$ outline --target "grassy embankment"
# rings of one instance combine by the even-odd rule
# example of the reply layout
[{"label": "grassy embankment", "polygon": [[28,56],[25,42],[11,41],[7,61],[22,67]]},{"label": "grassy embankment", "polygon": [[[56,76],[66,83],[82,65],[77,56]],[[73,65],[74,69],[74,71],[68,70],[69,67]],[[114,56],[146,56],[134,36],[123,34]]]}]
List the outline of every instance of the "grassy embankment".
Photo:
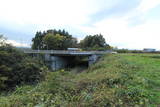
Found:
[{"label": "grassy embankment", "polygon": [[160,55],[142,54],[118,54],[116,55],[107,55],[99,62],[92,66],[85,72],[78,73],[67,72],[62,70],[58,72],[49,72],[47,76],[45,81],[42,82],[35,86],[25,86],[19,87],[13,92],[8,95],[1,95],[0,100],[0,107],[21,107],[26,106],[30,107],[34,106],[39,107],[59,106],[80,107],[91,107],[96,106],[100,107],[105,106],[109,107],[118,106],[123,106],[121,107],[130,106],[155,107],[160,105]]}]

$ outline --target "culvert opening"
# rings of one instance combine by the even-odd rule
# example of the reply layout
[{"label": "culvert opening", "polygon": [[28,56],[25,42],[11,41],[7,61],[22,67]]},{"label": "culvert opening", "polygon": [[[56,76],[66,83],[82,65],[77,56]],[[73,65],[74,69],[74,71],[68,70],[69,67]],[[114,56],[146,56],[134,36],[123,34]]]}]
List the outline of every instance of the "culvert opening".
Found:
[{"label": "culvert opening", "polygon": [[78,73],[86,71],[86,70],[88,67],[89,66],[88,61],[88,57],[84,56],[83,57],[77,56],[73,57],[70,57],[67,59],[69,62],[66,68],[68,70],[74,73]]},{"label": "culvert opening", "polygon": [[86,69],[89,65],[88,64],[88,57],[82,57],[77,56],[73,57],[68,57],[68,59],[67,57],[68,63],[67,67],[71,68],[78,67],[86,67]]}]

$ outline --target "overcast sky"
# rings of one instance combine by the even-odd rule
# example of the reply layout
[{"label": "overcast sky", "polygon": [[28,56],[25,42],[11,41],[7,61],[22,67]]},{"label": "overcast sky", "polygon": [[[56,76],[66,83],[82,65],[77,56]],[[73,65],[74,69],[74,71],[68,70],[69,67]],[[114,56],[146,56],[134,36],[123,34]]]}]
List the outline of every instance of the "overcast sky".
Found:
[{"label": "overcast sky", "polygon": [[4,35],[9,39],[7,40],[17,46],[30,46],[31,40],[34,36],[37,31],[43,31],[49,29],[65,29],[71,34],[76,37],[80,40],[84,38],[86,35],[93,34],[97,34],[101,33],[105,38],[107,43],[113,46],[117,46],[119,48],[139,49],[148,48],[153,48],[160,49],[160,0],[0,0],[0,34]]}]

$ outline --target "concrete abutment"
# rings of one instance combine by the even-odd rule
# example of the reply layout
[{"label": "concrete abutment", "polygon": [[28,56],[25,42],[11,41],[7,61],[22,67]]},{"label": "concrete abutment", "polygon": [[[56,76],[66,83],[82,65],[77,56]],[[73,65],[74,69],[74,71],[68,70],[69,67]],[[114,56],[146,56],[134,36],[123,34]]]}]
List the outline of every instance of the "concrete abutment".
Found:
[{"label": "concrete abutment", "polygon": [[[45,57],[45,62],[50,66],[52,70],[57,70],[62,69],[68,66],[70,64],[75,62],[71,62],[73,61],[75,56],[61,56],[49,54],[45,54],[45,55],[44,59]],[[92,65],[93,64],[99,59],[100,55],[89,55],[88,58],[88,66]],[[86,57],[85,55],[84,57]]]}]

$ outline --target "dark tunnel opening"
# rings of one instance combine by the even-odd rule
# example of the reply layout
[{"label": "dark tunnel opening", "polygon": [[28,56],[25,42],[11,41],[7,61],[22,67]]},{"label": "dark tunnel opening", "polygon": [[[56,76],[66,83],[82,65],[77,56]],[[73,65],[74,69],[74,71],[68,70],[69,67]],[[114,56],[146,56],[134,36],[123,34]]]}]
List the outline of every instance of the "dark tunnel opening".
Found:
[{"label": "dark tunnel opening", "polygon": [[68,62],[68,65],[66,66],[72,68],[78,66],[84,67],[88,67],[89,66],[88,63],[88,57],[86,56],[73,56],[75,57],[71,56],[73,57],[69,57],[67,58]]}]

